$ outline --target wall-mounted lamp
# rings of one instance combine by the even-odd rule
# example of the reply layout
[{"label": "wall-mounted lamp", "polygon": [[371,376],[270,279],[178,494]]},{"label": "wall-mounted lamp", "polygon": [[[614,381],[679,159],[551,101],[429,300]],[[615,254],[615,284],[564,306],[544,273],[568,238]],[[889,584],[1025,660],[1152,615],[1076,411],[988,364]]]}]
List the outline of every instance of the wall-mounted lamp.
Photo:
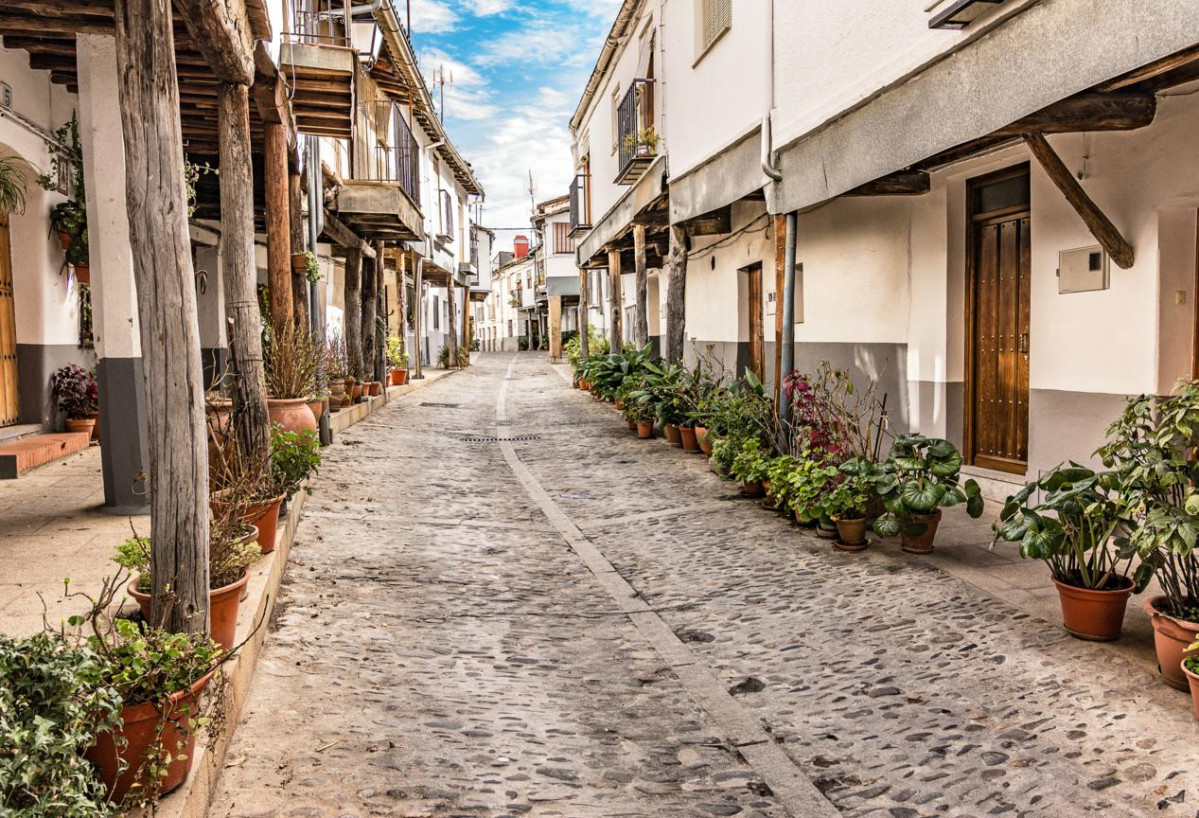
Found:
[{"label": "wall-mounted lamp", "polygon": [[937,14],[930,20],[929,27],[933,29],[951,29],[958,30],[966,28],[977,18],[994,6],[1005,2],[1005,0],[953,0],[947,8]]}]

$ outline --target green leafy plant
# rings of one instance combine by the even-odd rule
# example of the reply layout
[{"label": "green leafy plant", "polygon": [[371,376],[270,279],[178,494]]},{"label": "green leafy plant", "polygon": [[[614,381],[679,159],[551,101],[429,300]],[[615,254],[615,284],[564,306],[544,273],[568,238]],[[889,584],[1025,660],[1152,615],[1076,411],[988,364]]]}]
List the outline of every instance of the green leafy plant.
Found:
[{"label": "green leafy plant", "polygon": [[409,356],[405,349],[403,339],[396,336],[389,336],[386,342],[386,357],[390,367],[396,369],[404,369],[408,366]]},{"label": "green leafy plant", "polygon": [[979,486],[972,478],[959,485],[959,475],[963,460],[955,446],[947,440],[930,438],[917,434],[906,434],[898,437],[886,462],[882,465],[877,478],[876,489],[883,502],[886,512],[874,521],[874,530],[881,536],[893,536],[902,532],[917,536],[928,526],[918,518],[937,513],[938,509],[965,503],[967,512],[974,519],[982,515],[984,504]]},{"label": "green leafy plant", "polygon": [[323,279],[324,275],[316,255],[311,251],[306,251],[305,275],[308,281],[313,284],[317,283]]},{"label": "green leafy plant", "polygon": [[197,193],[196,186],[201,176],[210,174],[219,176],[219,169],[206,162],[202,164],[194,163],[185,157],[184,173],[187,213],[189,218],[194,215],[197,204]]},{"label": "green leafy plant", "polygon": [[1184,666],[1192,673],[1199,675],[1199,640],[1190,644],[1187,648],[1184,657]]},{"label": "green leafy plant", "polygon": [[759,482],[767,477],[770,465],[770,457],[759,440],[751,438],[744,440],[739,451],[734,455],[730,469],[730,474],[734,479],[743,483],[752,483]]},{"label": "green leafy plant", "polygon": [[864,518],[868,509],[870,498],[874,495],[875,481],[872,475],[861,470],[857,463],[843,463],[838,468],[840,475],[837,481],[824,499],[823,508],[832,520],[851,520]]},{"label": "green leafy plant", "polygon": [[26,205],[30,170],[28,165],[18,156],[5,156],[0,158],[0,214],[14,214],[18,215],[24,213]]},{"label": "green leafy plant", "polygon": [[[1123,504],[1118,494],[1118,481],[1112,473],[1099,473],[1072,462],[1068,465],[1059,465],[1008,498],[996,524],[992,547],[1000,540],[1019,543],[1021,557],[1046,561],[1055,580],[1064,584],[1092,590],[1118,590],[1134,583],[1137,592],[1142,591],[1152,577],[1153,565],[1143,562],[1137,569],[1134,582],[1128,577],[1136,550],[1126,537],[1118,537],[1122,524]],[[1040,496],[1039,502],[1030,502],[1031,498]]]},{"label": "green leafy plant", "polygon": [[[272,429],[271,440],[271,457],[272,473],[276,490],[289,498],[295,494],[304,482],[318,471],[322,461],[318,434],[312,430],[286,431],[276,424]],[[310,494],[311,488],[305,490]]]},{"label": "green leafy plant", "polygon": [[1163,612],[1187,621],[1199,622],[1199,554],[1195,553],[1199,535],[1199,467],[1195,448],[1199,440],[1199,380],[1177,382],[1174,393],[1167,396],[1142,395],[1129,399],[1120,417],[1107,429],[1107,442],[1096,451],[1106,467],[1112,471],[1117,482],[1116,492],[1123,502],[1123,519],[1129,530],[1129,541],[1139,554],[1143,565],[1152,567],[1167,598]]},{"label": "green leafy plant", "polygon": [[[443,369],[450,369],[450,351],[448,346],[443,345],[439,351],[438,356],[438,366]],[[456,356],[457,361],[456,368],[461,368],[469,365],[469,351],[464,348],[459,347]]]},{"label": "green leafy plant", "polygon": [[53,139],[47,140],[51,159],[51,173],[37,177],[39,185],[49,191],[59,192],[61,182],[65,184],[68,199],[53,206],[50,215],[51,228],[67,235],[70,240],[65,250],[67,263],[76,266],[89,264],[89,256],[83,159],[77,115],[73,112],[71,118],[53,133]]},{"label": "green leafy plant", "polygon": [[840,475],[838,468],[825,453],[818,450],[810,450],[803,455],[789,458],[793,466],[781,475],[781,480],[777,487],[772,479],[771,491],[778,494],[800,522],[810,522],[829,518],[830,514],[826,502]]},{"label": "green leafy plant", "polygon": [[119,725],[123,697],[109,681],[105,659],[88,648],[74,645],[61,634],[43,633],[19,640],[0,635],[0,801],[5,813],[33,818],[100,818],[111,815],[115,808],[106,802],[106,793],[91,764],[84,760],[81,754],[95,743],[96,735]]}]

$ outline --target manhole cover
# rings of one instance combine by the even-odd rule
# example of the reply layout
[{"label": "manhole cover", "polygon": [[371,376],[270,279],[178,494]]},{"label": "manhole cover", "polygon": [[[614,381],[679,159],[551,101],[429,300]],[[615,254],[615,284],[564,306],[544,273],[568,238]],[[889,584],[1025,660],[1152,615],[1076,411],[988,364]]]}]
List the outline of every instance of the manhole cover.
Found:
[{"label": "manhole cover", "polygon": [[514,442],[535,441],[541,439],[539,435],[526,435],[524,436],[498,437],[469,437],[463,438],[463,442],[470,443],[487,443]]},{"label": "manhole cover", "polygon": [[460,404],[454,403],[425,402],[424,402],[418,405],[423,406],[441,408],[448,408],[452,409],[459,408]]}]

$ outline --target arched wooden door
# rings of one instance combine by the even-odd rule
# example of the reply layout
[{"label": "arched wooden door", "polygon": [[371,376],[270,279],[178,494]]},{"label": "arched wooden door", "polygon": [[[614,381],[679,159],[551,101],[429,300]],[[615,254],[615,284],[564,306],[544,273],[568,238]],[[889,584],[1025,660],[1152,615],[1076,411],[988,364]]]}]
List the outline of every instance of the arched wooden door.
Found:
[{"label": "arched wooden door", "polygon": [[0,212],[0,426],[17,424],[19,417],[19,399],[17,369],[17,353],[12,266],[8,215]]}]

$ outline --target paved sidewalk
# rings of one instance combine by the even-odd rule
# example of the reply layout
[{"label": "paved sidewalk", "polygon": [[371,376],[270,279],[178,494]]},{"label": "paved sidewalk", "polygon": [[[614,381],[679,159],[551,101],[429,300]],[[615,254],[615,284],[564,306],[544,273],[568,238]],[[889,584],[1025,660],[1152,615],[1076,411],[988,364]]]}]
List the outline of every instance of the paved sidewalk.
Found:
[{"label": "paved sidewalk", "polygon": [[[215,816],[707,816],[858,815],[1193,816],[1199,797],[1193,749],[1198,734],[1186,697],[1157,683],[1142,649],[1091,645],[937,567],[975,563],[946,538],[934,556],[916,561],[886,542],[861,555],[842,554],[744,499],[709,471],[704,458],[629,436],[612,410],[571,389],[538,355],[512,355],[484,355],[469,371],[370,417],[334,446],[299,531],[279,612],[212,811]],[[484,438],[530,436],[541,439],[499,443]],[[824,797],[802,810],[811,791]]]}]

